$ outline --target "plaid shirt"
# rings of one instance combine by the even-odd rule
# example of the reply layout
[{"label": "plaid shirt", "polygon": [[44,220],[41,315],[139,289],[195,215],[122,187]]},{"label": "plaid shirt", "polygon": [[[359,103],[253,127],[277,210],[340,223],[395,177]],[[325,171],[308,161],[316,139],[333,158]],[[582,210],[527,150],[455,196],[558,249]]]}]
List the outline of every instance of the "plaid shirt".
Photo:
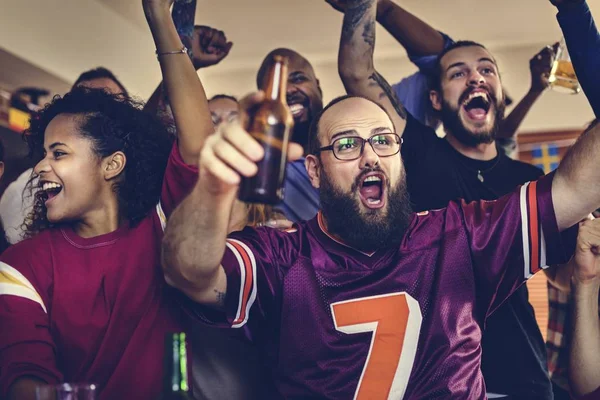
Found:
[{"label": "plaid shirt", "polygon": [[569,339],[564,327],[569,327],[571,323],[571,314],[570,310],[572,299],[570,293],[563,292],[548,283],[548,293],[549,307],[547,337],[546,345],[549,371],[552,381],[560,387],[569,391],[568,378],[569,348]]},{"label": "plaid shirt", "polygon": [[565,334],[565,327],[569,326],[570,309],[571,297],[569,293],[561,291],[549,283],[547,283],[549,307],[547,335],[547,340],[546,345],[549,371],[551,379],[560,387],[568,391],[569,390],[567,369],[568,367],[568,339]]}]

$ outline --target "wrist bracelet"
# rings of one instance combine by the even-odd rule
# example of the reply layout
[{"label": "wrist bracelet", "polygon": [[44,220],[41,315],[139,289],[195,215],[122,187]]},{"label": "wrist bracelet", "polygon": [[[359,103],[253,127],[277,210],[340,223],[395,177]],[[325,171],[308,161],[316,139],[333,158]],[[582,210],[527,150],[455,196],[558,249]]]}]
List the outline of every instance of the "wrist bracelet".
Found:
[{"label": "wrist bracelet", "polygon": [[179,50],[175,51],[163,52],[159,53],[157,49],[156,51],[157,59],[161,56],[167,55],[180,54],[187,54],[188,52],[188,50],[186,46],[184,46]]}]

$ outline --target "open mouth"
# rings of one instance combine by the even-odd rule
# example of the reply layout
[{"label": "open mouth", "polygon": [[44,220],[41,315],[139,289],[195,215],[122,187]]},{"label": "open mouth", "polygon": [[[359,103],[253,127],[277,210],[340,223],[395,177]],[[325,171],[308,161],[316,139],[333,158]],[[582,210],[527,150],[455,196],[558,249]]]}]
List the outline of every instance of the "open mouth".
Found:
[{"label": "open mouth", "polygon": [[470,119],[480,121],[485,119],[491,107],[491,103],[490,98],[488,94],[482,91],[478,91],[470,94],[467,98],[463,103],[463,107],[467,115]]},{"label": "open mouth", "polygon": [[361,181],[359,187],[359,195],[363,204],[368,208],[373,209],[377,209],[383,207],[385,204],[385,176],[381,173],[369,173]]},{"label": "open mouth", "polygon": [[300,118],[305,114],[306,108],[303,104],[291,104],[293,105],[289,105],[290,111],[291,112],[294,119],[296,119]]},{"label": "open mouth", "polygon": [[309,100],[303,96],[297,95],[287,99],[288,106],[293,117],[295,121],[301,120],[307,113],[309,106]]},{"label": "open mouth", "polygon": [[55,197],[61,192],[63,188],[62,185],[52,182],[44,182],[41,184],[42,190],[46,195],[47,198],[46,203],[50,201]]}]

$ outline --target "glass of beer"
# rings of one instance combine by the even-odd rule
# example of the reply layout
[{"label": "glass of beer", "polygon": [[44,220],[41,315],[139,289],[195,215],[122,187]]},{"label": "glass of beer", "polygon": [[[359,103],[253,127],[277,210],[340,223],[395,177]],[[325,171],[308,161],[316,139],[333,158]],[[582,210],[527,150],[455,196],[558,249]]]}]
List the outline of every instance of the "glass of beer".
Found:
[{"label": "glass of beer", "polygon": [[581,88],[575,73],[570,57],[564,37],[561,41],[554,60],[552,69],[549,78],[549,82],[553,90],[564,93],[577,94],[581,91]]},{"label": "glass of beer", "polygon": [[97,387],[93,384],[76,384],[62,383],[64,384],[52,385],[44,385],[36,387],[36,400],[96,400],[97,392]]}]

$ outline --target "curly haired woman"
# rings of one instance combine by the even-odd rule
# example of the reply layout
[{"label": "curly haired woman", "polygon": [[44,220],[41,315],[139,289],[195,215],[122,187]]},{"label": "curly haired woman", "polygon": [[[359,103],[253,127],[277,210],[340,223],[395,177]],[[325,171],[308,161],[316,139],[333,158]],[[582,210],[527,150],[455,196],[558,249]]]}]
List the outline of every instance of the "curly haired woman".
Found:
[{"label": "curly haired woman", "polygon": [[160,247],[165,219],[196,181],[199,149],[213,128],[204,91],[189,58],[183,53],[176,53],[182,46],[168,12],[169,1],[145,0],[145,4],[175,120],[178,136],[174,146],[163,124],[132,101],[97,90],[78,89],[55,99],[33,118],[28,134],[33,151],[42,151],[44,158],[34,167],[41,188],[36,195],[34,209],[27,221],[27,239],[8,249],[0,258],[0,399],[34,399],[35,388],[42,383],[85,382],[98,384],[101,399],[127,398],[138,399],[154,398],[161,390],[165,333],[186,330],[186,318],[178,311],[160,270]]}]

